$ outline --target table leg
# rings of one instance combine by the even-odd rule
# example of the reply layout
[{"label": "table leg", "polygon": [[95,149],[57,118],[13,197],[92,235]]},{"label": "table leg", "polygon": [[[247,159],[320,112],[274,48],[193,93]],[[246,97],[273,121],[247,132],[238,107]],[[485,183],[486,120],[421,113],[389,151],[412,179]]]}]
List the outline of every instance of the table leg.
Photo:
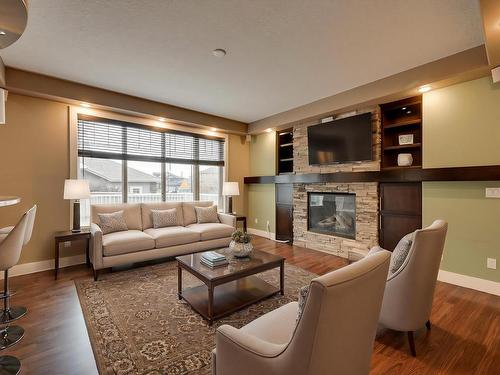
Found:
[{"label": "table leg", "polygon": [[58,276],[59,262],[59,242],[56,238],[55,243],[55,279],[56,281]]},{"label": "table leg", "polygon": [[210,283],[210,285],[208,285],[208,321],[209,325],[212,325],[213,321],[213,287]]},{"label": "table leg", "polygon": [[86,263],[87,267],[90,267],[90,253],[89,255],[90,249],[90,240],[91,239],[87,238],[86,243]]},{"label": "table leg", "polygon": [[280,291],[281,295],[284,295],[284,268],[285,264],[284,260],[281,261],[280,270]]},{"label": "table leg", "polygon": [[179,264],[178,267],[178,299],[181,300],[182,298],[182,269]]}]

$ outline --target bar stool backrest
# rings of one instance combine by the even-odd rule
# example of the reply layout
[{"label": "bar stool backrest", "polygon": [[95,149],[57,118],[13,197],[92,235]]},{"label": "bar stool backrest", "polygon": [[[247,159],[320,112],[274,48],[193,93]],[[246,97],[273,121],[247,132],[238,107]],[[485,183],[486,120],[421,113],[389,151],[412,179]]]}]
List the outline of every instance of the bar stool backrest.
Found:
[{"label": "bar stool backrest", "polygon": [[32,236],[37,208],[37,205],[34,205],[31,209],[26,212],[28,213],[26,213],[28,217],[27,222],[24,239],[23,244],[23,246],[26,246],[29,242]]},{"label": "bar stool backrest", "polygon": [[0,243],[0,271],[4,271],[11,268],[18,263],[23,245],[24,243],[26,227],[28,222],[28,213],[25,213],[21,218],[14,228],[10,231],[6,238]]}]

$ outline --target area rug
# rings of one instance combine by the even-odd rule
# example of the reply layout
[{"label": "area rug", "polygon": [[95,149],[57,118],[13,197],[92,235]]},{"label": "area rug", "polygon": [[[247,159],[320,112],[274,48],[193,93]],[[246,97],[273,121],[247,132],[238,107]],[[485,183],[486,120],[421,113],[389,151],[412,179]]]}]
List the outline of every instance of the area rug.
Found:
[{"label": "area rug", "polygon": [[[290,265],[285,266],[285,295],[272,297],[220,320],[210,326],[183,301],[178,301],[177,290],[177,268],[175,261],[119,272],[102,275],[99,281],[87,280],[76,280],[75,282],[84,317],[100,374],[134,374],[147,375],[174,374],[211,374],[211,352],[215,345],[215,331],[221,324],[229,324],[238,328],[252,321],[263,314],[289,302],[297,299],[298,289],[309,282],[315,275]],[[258,274],[262,278],[275,286],[279,286],[279,271],[277,269]],[[200,281],[183,271],[183,288],[198,285]]]}]

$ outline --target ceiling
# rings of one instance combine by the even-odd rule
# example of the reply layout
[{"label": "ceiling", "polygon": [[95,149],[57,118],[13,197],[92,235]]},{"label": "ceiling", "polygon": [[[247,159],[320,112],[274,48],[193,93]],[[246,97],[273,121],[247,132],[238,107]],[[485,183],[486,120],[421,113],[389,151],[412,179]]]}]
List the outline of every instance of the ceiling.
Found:
[{"label": "ceiling", "polygon": [[[28,25],[25,32],[18,41],[0,52],[6,65],[242,121],[251,122],[409,69],[476,46],[483,43],[482,24],[478,1],[474,0],[308,0],[143,0],[30,0]],[[211,55],[214,48],[225,48],[228,53],[223,59]]]}]

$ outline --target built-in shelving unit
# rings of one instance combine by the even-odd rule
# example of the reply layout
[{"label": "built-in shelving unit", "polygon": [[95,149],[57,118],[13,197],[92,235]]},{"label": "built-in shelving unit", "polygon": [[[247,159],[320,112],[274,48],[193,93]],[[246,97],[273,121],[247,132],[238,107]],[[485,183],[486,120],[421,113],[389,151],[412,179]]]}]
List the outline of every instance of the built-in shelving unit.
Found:
[{"label": "built-in shelving unit", "polygon": [[[382,160],[381,169],[397,169],[422,168],[422,97],[418,96],[381,105],[382,117]],[[398,155],[401,153],[408,153],[412,155],[413,163],[410,167],[398,166]],[[413,135],[413,143],[400,145],[399,138],[402,135]]]},{"label": "built-in shelving unit", "polygon": [[277,142],[277,174],[289,174],[293,173],[293,128],[278,131],[276,136]]}]

